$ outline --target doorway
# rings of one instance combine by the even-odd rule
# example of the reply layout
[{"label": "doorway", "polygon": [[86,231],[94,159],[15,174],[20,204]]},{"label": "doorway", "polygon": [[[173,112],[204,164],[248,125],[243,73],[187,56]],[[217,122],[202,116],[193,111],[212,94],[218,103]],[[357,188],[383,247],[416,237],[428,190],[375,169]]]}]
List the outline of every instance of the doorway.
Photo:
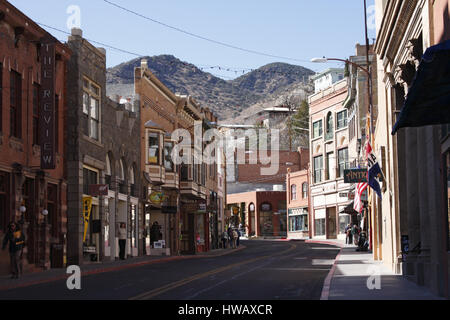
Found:
[{"label": "doorway", "polygon": [[337,239],[336,216],[336,207],[326,208],[327,224],[327,239]]}]

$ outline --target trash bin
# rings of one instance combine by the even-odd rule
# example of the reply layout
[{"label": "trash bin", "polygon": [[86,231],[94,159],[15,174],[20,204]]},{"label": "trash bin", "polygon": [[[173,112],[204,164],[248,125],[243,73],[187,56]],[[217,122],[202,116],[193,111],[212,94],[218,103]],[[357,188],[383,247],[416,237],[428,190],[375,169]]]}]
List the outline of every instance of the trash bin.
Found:
[{"label": "trash bin", "polygon": [[51,264],[51,268],[64,268],[63,253],[63,245],[59,244],[53,244],[51,247],[50,258]]}]

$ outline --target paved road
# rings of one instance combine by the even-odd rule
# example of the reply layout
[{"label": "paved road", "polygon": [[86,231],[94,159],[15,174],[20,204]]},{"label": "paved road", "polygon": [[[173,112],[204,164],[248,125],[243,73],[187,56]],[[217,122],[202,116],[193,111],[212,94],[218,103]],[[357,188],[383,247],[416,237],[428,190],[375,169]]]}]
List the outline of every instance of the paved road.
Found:
[{"label": "paved road", "polygon": [[0,299],[124,299],[203,300],[238,300],[243,299],[258,300],[319,299],[325,278],[331,268],[338,251],[334,246],[311,244],[298,241],[287,242],[273,241],[253,241],[241,241],[247,248],[230,254],[218,257],[205,257],[173,261],[130,268],[123,270],[83,276],[80,290],[67,290],[65,279],[22,288],[0,291]]}]

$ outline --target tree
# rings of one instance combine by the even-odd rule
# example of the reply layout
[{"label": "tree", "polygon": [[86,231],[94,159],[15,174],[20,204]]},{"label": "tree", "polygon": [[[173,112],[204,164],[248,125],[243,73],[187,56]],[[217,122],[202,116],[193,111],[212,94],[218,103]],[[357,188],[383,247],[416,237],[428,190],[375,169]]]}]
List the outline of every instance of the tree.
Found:
[{"label": "tree", "polygon": [[289,109],[289,115],[287,121],[289,140],[289,148],[291,151],[293,146],[309,147],[309,105],[307,101],[298,96],[290,95],[292,96],[287,96],[284,100],[283,105]]}]

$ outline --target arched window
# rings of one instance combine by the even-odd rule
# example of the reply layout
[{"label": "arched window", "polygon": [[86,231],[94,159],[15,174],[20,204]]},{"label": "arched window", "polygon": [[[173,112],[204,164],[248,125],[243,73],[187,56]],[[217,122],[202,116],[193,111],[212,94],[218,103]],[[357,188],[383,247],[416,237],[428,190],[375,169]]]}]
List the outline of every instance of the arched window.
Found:
[{"label": "arched window", "polygon": [[125,179],[125,174],[124,167],[122,159],[119,160],[119,165],[118,178],[119,180],[124,181]]},{"label": "arched window", "polygon": [[105,175],[110,176],[112,175],[111,170],[111,164],[110,159],[108,153],[106,156],[106,168]]},{"label": "arched window", "polygon": [[291,186],[291,200],[297,200],[297,194],[296,185],[294,184],[292,185]]},{"label": "arched window", "polygon": [[135,183],[135,179],[134,170],[133,166],[131,166],[129,172],[129,183],[130,185],[134,185]]},{"label": "arched window", "polygon": [[308,196],[308,185],[306,182],[302,184],[302,195],[303,199],[306,199]]}]

